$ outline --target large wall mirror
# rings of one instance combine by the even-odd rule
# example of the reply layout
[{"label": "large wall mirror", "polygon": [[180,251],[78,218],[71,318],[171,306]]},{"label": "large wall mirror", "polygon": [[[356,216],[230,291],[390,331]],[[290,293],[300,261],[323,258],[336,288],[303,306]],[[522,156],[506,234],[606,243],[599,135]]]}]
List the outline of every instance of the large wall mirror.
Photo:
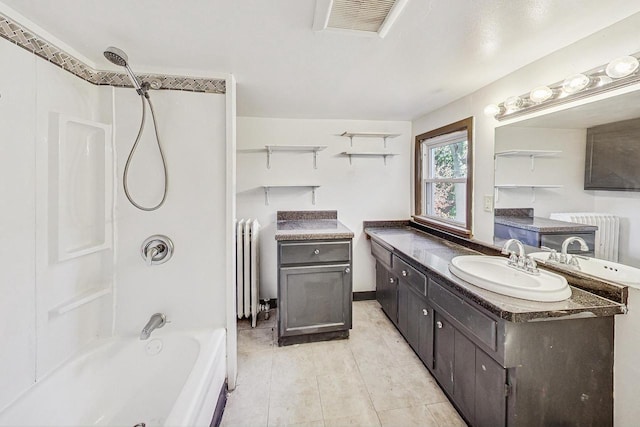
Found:
[{"label": "large wall mirror", "polygon": [[[640,270],[622,268],[628,266],[640,269],[640,192],[632,180],[640,178],[640,89],[574,107],[497,127],[495,133],[495,207],[494,237],[496,245],[510,237],[516,237],[535,247],[548,246],[560,252],[567,237],[574,235],[583,237],[589,247],[588,252],[576,242],[566,246],[567,252],[578,254],[575,268],[590,274],[591,266],[582,255],[604,261],[594,264],[594,274],[599,275],[598,271],[607,271],[608,275],[599,277],[627,284],[633,282],[640,285]],[[606,189],[585,189],[585,179],[595,172]],[[602,164],[608,169],[603,173]]]}]

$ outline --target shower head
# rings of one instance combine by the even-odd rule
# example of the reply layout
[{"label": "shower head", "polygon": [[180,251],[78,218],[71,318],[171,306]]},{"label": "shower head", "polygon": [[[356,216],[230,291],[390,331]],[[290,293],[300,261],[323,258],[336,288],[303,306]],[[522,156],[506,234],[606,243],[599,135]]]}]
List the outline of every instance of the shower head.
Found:
[{"label": "shower head", "polygon": [[128,64],[128,57],[125,52],[118,48],[114,47],[108,47],[103,53],[106,59],[107,59],[114,64],[120,66],[125,67],[130,78],[137,92],[142,96],[145,92],[139,79],[135,75],[131,69]]}]

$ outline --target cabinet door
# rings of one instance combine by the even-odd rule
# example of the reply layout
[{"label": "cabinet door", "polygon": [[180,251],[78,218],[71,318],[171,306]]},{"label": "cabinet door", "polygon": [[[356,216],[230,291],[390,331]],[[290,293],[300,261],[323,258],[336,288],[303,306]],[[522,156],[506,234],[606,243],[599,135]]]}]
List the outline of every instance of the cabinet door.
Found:
[{"label": "cabinet door", "polygon": [[376,297],[382,308],[389,318],[395,323],[397,323],[397,282],[390,271],[380,262],[376,262]]},{"label": "cabinet door", "polygon": [[455,329],[447,322],[438,313],[434,311],[434,329],[433,351],[434,355],[433,372],[436,377],[444,389],[451,394],[453,393],[454,377],[454,347]]},{"label": "cabinet door", "polygon": [[454,391],[453,396],[461,411],[472,424],[476,425],[474,420],[476,391],[476,377],[475,373],[476,367],[476,345],[457,330],[455,331],[454,346]]},{"label": "cabinet door", "polygon": [[280,317],[281,321],[279,333],[283,336],[298,335],[308,333],[328,332],[347,329],[351,327],[351,272],[349,264],[303,267],[289,267],[280,269]]},{"label": "cabinet door", "polygon": [[476,350],[476,364],[475,371],[476,375],[475,408],[475,425],[479,427],[500,427],[506,425],[506,399],[505,395],[506,375],[506,370],[481,350]]},{"label": "cabinet door", "polygon": [[401,280],[398,281],[397,304],[397,314],[398,322],[397,326],[400,331],[405,337],[409,341],[407,337],[408,325],[409,317],[408,312],[409,308],[408,304],[410,292],[406,284]]},{"label": "cabinet door", "polygon": [[[408,295],[407,304],[407,320],[405,336],[409,343],[423,362],[430,368],[433,366],[433,350],[432,313],[427,303],[426,298],[409,289],[407,295]],[[400,286],[407,287],[402,280]]]}]

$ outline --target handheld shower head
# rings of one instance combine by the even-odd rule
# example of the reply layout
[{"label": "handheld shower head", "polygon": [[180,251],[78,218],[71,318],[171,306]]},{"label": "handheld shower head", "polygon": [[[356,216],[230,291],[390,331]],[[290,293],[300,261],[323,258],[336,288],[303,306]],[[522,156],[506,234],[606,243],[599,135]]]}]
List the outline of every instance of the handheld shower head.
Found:
[{"label": "handheld shower head", "polygon": [[131,69],[128,64],[128,57],[125,52],[118,48],[114,47],[108,47],[103,53],[106,59],[116,65],[121,66],[125,68],[136,90],[142,96],[145,92],[140,81],[135,75]]}]

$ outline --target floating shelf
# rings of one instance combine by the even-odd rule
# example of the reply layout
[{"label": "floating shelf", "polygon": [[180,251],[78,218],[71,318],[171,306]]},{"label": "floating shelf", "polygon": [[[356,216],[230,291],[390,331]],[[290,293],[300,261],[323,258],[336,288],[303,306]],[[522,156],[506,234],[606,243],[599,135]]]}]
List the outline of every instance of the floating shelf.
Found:
[{"label": "floating shelf", "polygon": [[310,188],[312,192],[312,204],[315,205],[316,201],[316,189],[320,187],[320,185],[266,185],[262,186],[264,191],[265,197],[265,205],[269,205],[269,194],[271,189],[276,188]]},{"label": "floating shelf", "polygon": [[346,131],[339,136],[350,137],[350,146],[353,146],[353,137],[383,138],[384,144],[384,148],[386,148],[387,138],[394,138],[400,136],[401,134],[381,132],[350,132]]},{"label": "floating shelf", "polygon": [[319,146],[297,145],[265,145],[267,153],[267,168],[270,169],[270,165],[271,157],[272,153],[276,151],[303,152],[313,152],[313,163],[314,169],[317,169],[317,153],[327,148],[327,146]]},{"label": "floating shelf", "polygon": [[380,152],[363,152],[347,151],[340,154],[349,157],[350,164],[352,164],[352,156],[371,157],[383,157],[385,166],[386,164],[387,157],[395,156],[399,154],[396,153]]},{"label": "floating shelf", "polygon": [[[516,149],[512,150],[508,150],[494,153],[495,160],[499,157],[529,157],[531,161],[531,171],[535,170],[535,158],[540,157],[554,157],[559,155],[563,151],[555,150],[521,150]],[[496,162],[496,168],[497,166],[497,160]]]},{"label": "floating shelf", "polygon": [[73,310],[104,296],[112,293],[111,288],[103,288],[101,289],[91,289],[83,293],[52,309],[48,313],[49,319],[57,317]]},{"label": "floating shelf", "polygon": [[495,201],[497,202],[499,199],[499,189],[510,189],[527,188],[531,189],[532,195],[532,203],[535,202],[535,191],[537,188],[544,189],[553,189],[562,188],[564,185],[542,184],[500,184],[494,186],[496,194],[495,195]]}]

